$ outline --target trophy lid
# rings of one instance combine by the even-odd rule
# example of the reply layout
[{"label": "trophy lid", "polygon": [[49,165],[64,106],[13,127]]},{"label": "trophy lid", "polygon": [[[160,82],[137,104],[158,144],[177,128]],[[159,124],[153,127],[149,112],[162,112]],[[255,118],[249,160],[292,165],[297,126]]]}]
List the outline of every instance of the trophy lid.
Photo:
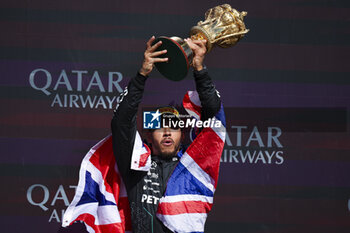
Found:
[{"label": "trophy lid", "polygon": [[166,49],[167,53],[158,57],[166,57],[169,59],[168,62],[162,62],[154,63],[156,67],[161,74],[167,78],[173,81],[179,81],[185,78],[188,72],[190,64],[188,57],[184,49],[181,45],[182,38],[174,37],[168,38],[170,37],[161,36],[154,40],[153,44],[157,43],[158,41],[162,41],[162,45],[158,47],[157,51],[160,51]]}]

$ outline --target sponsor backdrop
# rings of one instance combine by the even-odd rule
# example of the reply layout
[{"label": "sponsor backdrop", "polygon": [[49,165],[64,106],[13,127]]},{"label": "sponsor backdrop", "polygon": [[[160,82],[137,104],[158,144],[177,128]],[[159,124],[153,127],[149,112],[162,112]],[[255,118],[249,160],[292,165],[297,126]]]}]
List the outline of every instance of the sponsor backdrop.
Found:
[{"label": "sponsor backdrop", "polygon": [[[349,3],[344,0],[330,0],[202,1],[122,1],[116,0],[94,1],[34,1],[2,0],[0,11],[0,99],[1,105],[0,138],[0,170],[2,187],[0,193],[0,214],[1,232],[59,232],[63,212],[73,197],[77,183],[80,162],[91,146],[110,133],[110,122],[116,98],[141,65],[146,41],[153,35],[160,35],[187,37],[191,27],[204,18],[205,10],[223,3],[230,3],[235,9],[248,11],[245,22],[250,31],[235,47],[228,49],[217,48],[207,55],[205,62],[220,94],[226,110],[228,134],[221,162],[220,176],[213,209],[207,220],[206,232],[241,232],[246,233],[277,232],[283,233],[306,232],[350,232],[350,143],[349,122],[350,94]],[[167,81],[155,70],[148,81],[142,107],[165,105],[172,101],[180,102],[186,90],[194,90],[191,72],[182,82]]]}]

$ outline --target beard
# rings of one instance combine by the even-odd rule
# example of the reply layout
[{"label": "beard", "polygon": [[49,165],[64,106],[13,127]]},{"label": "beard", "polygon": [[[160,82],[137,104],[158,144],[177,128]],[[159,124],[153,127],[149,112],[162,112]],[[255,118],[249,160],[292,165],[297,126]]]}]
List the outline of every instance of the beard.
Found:
[{"label": "beard", "polygon": [[164,150],[164,149],[162,150],[159,146],[158,150],[160,151],[160,154],[156,155],[157,156],[163,159],[170,159],[176,156],[180,148],[180,143],[179,141],[176,145],[175,143],[174,149],[170,151],[168,150]]}]

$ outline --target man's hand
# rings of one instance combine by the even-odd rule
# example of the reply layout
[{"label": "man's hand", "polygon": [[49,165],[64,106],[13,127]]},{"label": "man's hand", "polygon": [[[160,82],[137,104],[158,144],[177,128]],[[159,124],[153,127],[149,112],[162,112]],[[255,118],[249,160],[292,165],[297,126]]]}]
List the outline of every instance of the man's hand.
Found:
[{"label": "man's hand", "polygon": [[147,45],[146,49],[144,53],[144,60],[141,68],[139,71],[140,74],[144,76],[146,76],[150,74],[153,69],[154,65],[154,63],[159,62],[167,62],[168,60],[168,58],[158,58],[158,56],[159,56],[166,53],[168,51],[166,50],[159,51],[155,51],[162,43],[162,41],[157,42],[157,43],[152,46],[152,44],[155,39],[155,38],[153,35],[149,40],[146,45]]},{"label": "man's hand", "polygon": [[189,38],[188,38],[184,40],[189,46],[192,49],[193,53],[192,65],[195,70],[199,71],[203,69],[203,63],[207,49],[206,48],[206,40],[193,40]]}]

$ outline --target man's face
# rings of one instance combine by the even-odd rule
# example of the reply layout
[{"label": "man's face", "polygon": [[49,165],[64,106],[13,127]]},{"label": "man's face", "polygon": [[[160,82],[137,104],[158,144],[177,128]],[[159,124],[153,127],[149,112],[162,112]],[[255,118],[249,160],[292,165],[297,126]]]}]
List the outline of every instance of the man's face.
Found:
[{"label": "man's face", "polygon": [[180,128],[176,129],[165,127],[163,128],[157,129],[151,132],[150,133],[150,137],[149,139],[152,144],[152,154],[155,155],[165,158],[169,158],[175,156],[179,150],[182,137],[182,133]]}]

